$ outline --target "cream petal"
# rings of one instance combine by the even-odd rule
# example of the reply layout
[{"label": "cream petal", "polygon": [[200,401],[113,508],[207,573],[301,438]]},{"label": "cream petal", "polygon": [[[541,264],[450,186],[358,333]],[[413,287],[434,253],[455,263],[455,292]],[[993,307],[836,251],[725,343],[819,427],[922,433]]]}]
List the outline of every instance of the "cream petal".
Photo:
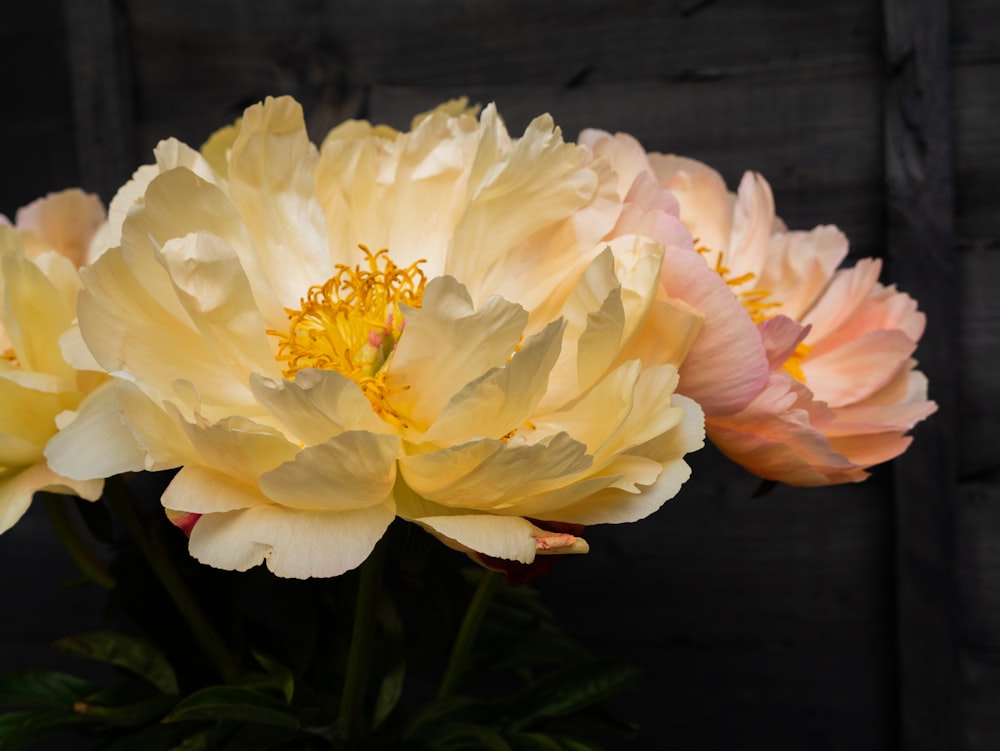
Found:
[{"label": "cream petal", "polygon": [[561,352],[552,372],[551,386],[539,406],[539,411],[544,412],[556,409],[578,396],[605,372],[618,355],[625,326],[625,310],[622,300],[622,290],[615,272],[614,255],[608,246],[587,267],[563,305],[560,315],[566,322]]},{"label": "cream petal", "polygon": [[[24,386],[7,377],[0,377],[0,434],[11,434],[31,443],[39,450],[56,430],[55,416],[65,408],[65,403],[61,394],[41,392]],[[0,467],[4,466],[3,457],[0,457]]]},{"label": "cream petal", "polygon": [[181,419],[181,426],[194,451],[197,463],[206,465],[247,485],[254,485],[260,476],[293,459],[298,447],[288,441],[286,437],[273,428],[239,416],[231,416],[214,423],[198,419],[193,423]]},{"label": "cream petal", "polygon": [[536,416],[532,421],[537,428],[536,433],[543,435],[564,432],[585,445],[589,454],[594,454],[628,417],[633,405],[633,393],[641,372],[641,363],[633,360],[622,364],[614,369],[581,398],[565,409],[542,416]]},{"label": "cream petal", "polygon": [[375,414],[369,402],[354,381],[335,371],[307,369],[297,372],[294,381],[273,379],[253,374],[250,379],[251,389],[258,400],[280,424],[286,435],[306,445],[322,444],[333,436],[346,431],[359,430],[374,433],[388,433],[392,429]]},{"label": "cream petal", "polygon": [[104,221],[105,213],[100,200],[96,195],[88,194],[77,188],[71,188],[41,198],[18,210],[16,217],[16,228],[30,236],[25,245],[28,257],[33,258],[45,250],[54,249],[78,268],[86,262],[87,251],[91,238]]},{"label": "cream petal", "polygon": [[72,367],[77,370],[92,371],[102,371],[101,366],[88,348],[82,336],[78,325],[73,325],[59,337],[58,344],[63,359]]},{"label": "cream petal", "polygon": [[22,368],[57,375],[69,380],[73,378],[73,372],[62,357],[57,340],[71,325],[74,317],[72,297],[66,300],[36,265],[21,254],[4,254],[0,261],[0,273],[4,282],[3,321],[9,338]]},{"label": "cream petal", "polygon": [[401,414],[405,415],[418,425],[432,423],[454,394],[492,368],[505,364],[515,348],[527,322],[528,314],[523,308],[497,297],[488,298],[476,311],[467,290],[452,277],[440,277],[427,283],[420,309],[405,308],[406,326],[389,364],[387,383],[392,392],[397,388],[406,389],[392,395],[391,404]]},{"label": "cream petal", "polygon": [[624,200],[629,193],[636,179],[642,175],[653,172],[645,151],[634,137],[626,133],[617,133],[613,135],[607,132],[595,129],[585,129],[579,135],[578,142],[588,147],[598,156],[609,160],[618,178],[617,189],[619,197]]},{"label": "cream petal", "polygon": [[174,476],[161,498],[162,505],[168,509],[199,514],[209,514],[232,511],[247,508],[262,503],[268,503],[268,499],[255,487],[237,481],[230,476],[203,466],[185,466]]},{"label": "cream petal", "polygon": [[119,389],[127,386],[110,380],[89,395],[80,405],[73,420],[50,439],[45,447],[45,455],[52,470],[65,477],[81,480],[108,477],[128,471],[138,471],[144,468],[142,450],[126,421],[135,418],[135,412],[123,408],[119,401]]},{"label": "cream petal", "polygon": [[238,257],[225,241],[211,234],[201,232],[168,241],[160,252],[182,305],[207,342],[226,359],[239,378],[245,381],[253,372],[277,378],[280,374],[274,351],[265,332],[266,326],[256,305],[251,287]]},{"label": "cream petal", "polygon": [[182,166],[206,182],[215,183],[217,179],[217,174],[206,159],[196,150],[175,138],[169,138],[160,141],[154,148],[153,153],[159,171],[163,173]]},{"label": "cream petal", "polygon": [[486,439],[425,454],[404,456],[399,460],[400,471],[407,485],[424,498],[447,506],[471,509],[501,509],[514,507],[521,498],[537,494],[547,489],[561,486],[591,466],[591,457],[586,454],[585,445],[560,432],[543,443],[527,444],[505,444],[501,441]]},{"label": "cream petal", "polygon": [[358,566],[366,559],[393,519],[393,512],[382,505],[347,511],[330,512],[293,510],[274,505],[259,505],[245,510],[203,516],[193,528],[190,540],[190,554],[203,563],[220,568],[243,571],[266,560],[269,569],[278,576],[290,578],[333,577]]},{"label": "cream petal", "polygon": [[123,225],[130,210],[135,206],[142,204],[145,191],[149,184],[159,173],[159,168],[155,165],[143,165],[137,169],[130,180],[118,190],[108,207],[108,219],[96,232],[91,240],[86,259],[88,264],[94,261],[109,248],[119,246],[121,242]]},{"label": "cream petal", "polygon": [[[384,203],[372,211],[387,227],[387,244],[396,262],[403,266],[425,258],[424,270],[431,278],[444,272],[446,261],[445,254],[455,228],[468,204],[466,186],[467,174],[475,155],[478,125],[473,117],[455,119],[440,111],[425,117],[412,132],[400,135],[393,144],[398,155],[393,180],[385,186]],[[367,243],[366,237],[357,240]]]},{"label": "cream petal", "polygon": [[[241,380],[224,359],[187,321],[179,319],[147,294],[125,262],[120,249],[114,248],[106,252],[92,265],[80,271],[86,285],[78,300],[78,314],[81,333],[89,349],[105,371],[128,374],[165,394],[171,393],[171,382],[180,377],[197,383],[203,400],[212,404],[254,404],[246,379]],[[169,294],[179,308],[176,296],[171,288]]]},{"label": "cream petal", "polygon": [[717,171],[698,161],[683,157],[653,153],[647,156],[658,181],[676,196],[682,208],[681,219],[690,231],[698,246],[708,248],[706,259],[713,269],[718,258],[723,257],[729,249],[733,215],[733,201],[727,190],[725,182]]},{"label": "cream petal", "polygon": [[465,548],[493,557],[530,563],[534,560],[538,544],[536,536],[540,530],[525,519],[514,516],[498,516],[486,514],[467,514],[420,518],[413,520],[434,534],[443,536]]},{"label": "cream petal", "polygon": [[35,492],[45,490],[60,493],[74,494],[92,501],[100,497],[104,480],[82,481],[70,480],[53,473],[43,462],[19,471],[0,472],[0,533],[7,531],[21,518],[28,508]]},{"label": "cream petal", "polygon": [[[630,523],[645,518],[660,508],[666,501],[675,496],[684,482],[690,477],[691,471],[686,462],[676,461],[663,466],[646,459],[644,465],[651,473],[654,466],[659,470],[656,479],[650,484],[638,487],[632,492],[612,487],[601,490],[570,506],[536,517],[540,519],[549,519],[584,525],[611,523]],[[643,462],[640,457],[621,457],[623,463]],[[623,468],[623,476],[635,475],[636,470]],[[608,471],[616,469],[612,464]]]},{"label": "cream petal", "polygon": [[318,158],[316,147],[309,141],[300,105],[289,97],[268,98],[262,103],[245,110],[239,133],[232,147],[229,170],[230,195],[258,249],[263,270],[274,286],[278,301],[287,307],[293,307],[312,285],[324,282],[333,271],[328,251],[323,211],[316,198],[313,177]]},{"label": "cream petal", "polygon": [[262,490],[267,496],[285,506],[298,509],[341,511],[365,508],[384,503],[390,498],[396,475],[395,461],[400,449],[400,442],[397,436],[377,435],[363,431],[350,431],[334,437],[322,444],[302,449],[289,461],[261,475],[259,483]]},{"label": "cream petal", "polygon": [[544,394],[549,380],[549,374],[559,354],[563,323],[555,320],[541,332],[529,338],[506,366],[491,370],[459,391],[449,402],[436,421],[423,435],[423,442],[442,446],[463,443],[474,438],[489,437],[498,438],[517,428],[528,419]]},{"label": "cream petal", "polygon": [[284,326],[287,320],[272,284],[272,274],[262,263],[259,252],[233,203],[219,187],[202,179],[185,168],[176,168],[156,177],[147,188],[143,204],[132,212],[123,230],[124,258],[154,296],[182,319],[182,314],[171,306],[176,305],[170,282],[158,253],[172,239],[181,238],[193,233],[205,232],[221,239],[235,252],[250,282],[256,304],[269,324]]},{"label": "cream petal", "polygon": [[769,300],[780,301],[779,313],[795,320],[801,320],[828,285],[836,270],[848,253],[848,239],[835,225],[818,226],[810,232],[784,232],[771,235],[767,261],[755,283],[755,289],[769,291]]},{"label": "cream petal", "polygon": [[494,108],[490,106],[485,109],[480,119],[480,137],[479,148],[469,178],[470,203],[454,232],[445,272],[464,280],[477,280],[481,285],[471,293],[478,299],[480,288],[504,293],[491,281],[503,275],[497,272],[501,265],[508,269],[517,267],[504,262],[507,254],[520,243],[553,223],[566,219],[575,211],[584,207],[594,198],[599,186],[598,174],[587,165],[590,159],[589,150],[575,144],[563,142],[561,133],[548,115],[539,116],[529,124],[523,136],[505,148],[508,140]]}]

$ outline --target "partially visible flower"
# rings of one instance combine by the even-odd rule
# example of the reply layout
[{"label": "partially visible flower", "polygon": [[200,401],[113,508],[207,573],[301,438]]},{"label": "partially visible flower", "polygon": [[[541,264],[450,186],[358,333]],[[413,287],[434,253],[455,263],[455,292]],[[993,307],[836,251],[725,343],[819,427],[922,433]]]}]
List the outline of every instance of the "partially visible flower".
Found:
[{"label": "partially visible flower", "polygon": [[77,371],[67,363],[60,348],[60,339],[71,327],[75,318],[75,303],[80,284],[77,268],[85,261],[89,241],[105,215],[99,199],[75,188],[44,197],[17,211],[15,225],[0,215],[0,532],[6,531],[24,515],[36,491],[43,490],[76,494],[91,501],[101,496],[102,479],[75,480],[52,472],[43,455],[44,446],[88,394],[104,380],[100,373]]},{"label": "partially visible flower", "polygon": [[[718,350],[692,350],[682,367],[680,391],[696,397],[705,409],[708,437],[729,457],[760,477],[793,485],[810,486],[861,481],[868,476],[867,468],[902,454],[912,439],[905,433],[937,408],[927,397],[927,383],[911,357],[926,323],[912,298],[878,282],[881,262],[866,258],[851,268],[837,270],[849,250],[846,237],[834,226],[821,226],[809,231],[789,231],[775,213],[771,188],[759,174],[746,172],[734,196],[716,171],[692,159],[646,152],[629,136],[587,131],[581,139],[616,164],[628,164],[636,174],[653,174],[658,185],[671,191],[679,200],[681,217],[694,236],[704,263],[723,281],[742,310],[743,326],[755,324],[762,348],[757,354]],[[716,370],[720,360],[731,370],[766,368],[767,376],[753,400],[739,407],[718,405],[699,390],[712,385],[698,376]],[[706,332],[724,318],[727,327],[734,323],[731,309],[722,318],[678,290],[680,295],[706,314]],[[699,392],[686,392],[692,374]]]},{"label": "partially visible flower", "polygon": [[[518,140],[510,137],[492,106],[477,117],[456,102],[416,119],[409,133],[350,121],[329,133],[320,152],[308,141],[299,105],[283,97],[247,109],[241,123],[200,154],[174,141],[157,147],[157,165],[142,168],[111,206],[123,222],[106,230],[104,254],[86,271],[79,310],[81,334],[100,365],[119,378],[114,403],[96,404],[69,429],[103,426],[109,441],[89,453],[70,450],[72,433],[50,445],[49,460],[72,477],[181,466],[161,500],[180,524],[190,523],[190,551],[202,562],[239,571],[264,561],[279,576],[334,576],[363,562],[396,514],[418,523],[448,543],[485,556],[530,563],[538,551],[583,551],[585,541],[551,534],[556,523],[628,522],[647,515],[676,493],[691,471],[682,458],[704,440],[699,406],[673,394],[679,362],[702,320],[689,306],[656,300],[664,245],[641,228],[663,220],[691,242],[678,219],[655,207],[638,207],[626,222],[609,165],[578,145],[565,143],[547,116],[536,119]],[[650,324],[672,337],[653,355],[630,350],[637,333]]]}]

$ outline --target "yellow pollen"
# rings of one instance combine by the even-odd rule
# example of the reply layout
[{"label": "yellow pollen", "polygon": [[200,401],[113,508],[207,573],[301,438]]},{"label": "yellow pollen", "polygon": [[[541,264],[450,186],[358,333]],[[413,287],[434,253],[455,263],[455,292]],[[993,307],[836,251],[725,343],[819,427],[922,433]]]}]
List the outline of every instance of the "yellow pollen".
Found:
[{"label": "yellow pollen", "polygon": [[11,347],[0,352],[0,359],[7,361],[11,363],[15,366],[19,365],[18,359],[13,349]]},{"label": "yellow pollen", "polygon": [[[723,265],[721,253],[717,258],[714,269],[732,290],[735,296],[748,312],[755,325],[775,316],[774,309],[781,307],[781,302],[769,300],[771,292],[761,289],[753,289],[739,290],[738,288],[755,280],[757,276],[750,272],[737,276],[732,276],[731,270]],[[804,383],[806,379],[801,367],[803,361],[811,349],[810,345],[800,342],[793,353],[781,367],[797,380]],[[699,254],[706,255],[711,251],[702,245],[695,248]]]},{"label": "yellow pollen", "polygon": [[269,329],[267,333],[279,338],[277,359],[285,364],[283,374],[290,379],[305,368],[334,370],[355,380],[379,416],[399,424],[406,424],[387,402],[392,393],[403,389],[387,384],[387,368],[396,344],[404,329],[405,320],[400,306],[420,307],[426,278],[419,266],[423,259],[403,268],[396,266],[384,248],[373,254],[366,245],[359,245],[367,263],[352,267],[338,264],[332,277],[323,284],[311,287],[297,309],[286,309],[290,324],[288,333]]}]

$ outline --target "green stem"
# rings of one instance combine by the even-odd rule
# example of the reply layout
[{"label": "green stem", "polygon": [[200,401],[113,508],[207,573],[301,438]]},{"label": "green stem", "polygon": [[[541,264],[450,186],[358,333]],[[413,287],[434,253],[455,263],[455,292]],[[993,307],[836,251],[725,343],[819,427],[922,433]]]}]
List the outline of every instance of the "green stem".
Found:
[{"label": "green stem", "polygon": [[86,578],[107,590],[112,589],[116,583],[106,565],[88,545],[80,534],[70,518],[65,499],[51,493],[41,493],[41,497],[54,531],[64,547]]},{"label": "green stem", "polygon": [[374,641],[377,608],[380,597],[385,545],[381,540],[361,567],[351,642],[339,714],[341,735],[344,740],[350,739],[355,731],[365,693]]},{"label": "green stem", "polygon": [[470,602],[455,640],[444,675],[437,694],[437,699],[444,699],[453,695],[467,667],[472,649],[490,602],[499,583],[500,575],[494,572],[485,571]]},{"label": "green stem", "polygon": [[214,663],[227,682],[234,682],[238,673],[238,663],[235,657],[230,653],[176,570],[155,530],[151,529],[139,513],[136,501],[130,494],[120,478],[111,478],[106,482],[105,494],[110,506],[122,521],[190,628],[195,638]]}]

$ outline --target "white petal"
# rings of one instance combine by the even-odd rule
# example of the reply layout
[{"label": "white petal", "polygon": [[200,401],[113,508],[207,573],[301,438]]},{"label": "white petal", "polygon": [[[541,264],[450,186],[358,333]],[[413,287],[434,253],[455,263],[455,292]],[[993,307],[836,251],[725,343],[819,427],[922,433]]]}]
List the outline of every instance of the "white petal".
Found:
[{"label": "white petal", "polygon": [[383,503],[390,497],[396,474],[396,458],[399,452],[400,442],[397,436],[377,435],[362,431],[351,431],[335,437],[322,444],[306,448],[298,452],[293,459],[260,476],[260,487],[265,494],[282,505],[299,509],[332,510],[347,510],[363,508]]},{"label": "white petal", "polygon": [[534,535],[538,530],[534,525],[522,518],[514,516],[498,516],[487,514],[421,517],[413,520],[435,533],[455,541],[465,547],[492,557],[518,561],[522,563],[531,563],[535,558],[537,543]]},{"label": "white petal", "polygon": [[549,374],[558,356],[563,325],[559,320],[548,325],[544,330],[529,338],[506,366],[494,369],[468,385],[452,398],[437,420],[423,436],[423,442],[452,445],[483,437],[500,438],[524,423],[532,413],[544,393],[549,380]]},{"label": "white petal", "polygon": [[103,480],[78,481],[68,479],[55,474],[43,462],[19,471],[0,472],[0,534],[10,529],[23,515],[30,505],[34,493],[41,490],[48,490],[54,492],[75,494],[88,500],[95,500],[100,497],[103,486]]},{"label": "white petal", "polygon": [[373,411],[371,405],[353,380],[335,371],[306,369],[295,374],[294,380],[266,378],[255,374],[251,376],[250,384],[256,398],[279,422],[287,435],[306,445],[321,444],[334,436],[349,430],[361,430],[373,433],[388,433],[391,429]]},{"label": "white petal", "polygon": [[530,444],[507,444],[494,440],[477,441],[431,453],[404,457],[400,461],[400,470],[408,486],[427,499],[450,507],[489,510],[515,508],[522,498],[564,485],[591,466],[591,458],[586,452],[584,445],[561,432],[542,443]]},{"label": "white petal", "polygon": [[162,257],[181,302],[191,319],[208,342],[229,361],[234,371],[244,378],[255,372],[276,377],[280,374],[266,331],[266,326],[257,307],[249,282],[238,257],[225,241],[211,234],[200,232],[168,241],[162,249]]},{"label": "white petal", "polygon": [[176,474],[161,497],[161,502],[165,508],[192,513],[203,514],[223,512],[246,508],[269,501],[258,489],[235,480],[232,477],[202,466],[185,466]]},{"label": "white petal", "polygon": [[522,307],[497,297],[488,298],[476,311],[466,289],[452,277],[440,277],[427,283],[420,309],[405,309],[406,325],[389,365],[387,382],[391,389],[398,386],[404,389],[390,398],[392,407],[418,424],[429,425],[456,392],[494,367],[505,364],[517,344],[527,322],[528,314]]},{"label": "white petal", "polygon": [[[203,400],[211,404],[255,404],[248,385],[190,323],[189,316],[180,308],[180,320],[146,292],[125,262],[120,249],[113,248],[104,253],[93,265],[81,271],[86,287],[80,295],[78,306],[80,329],[87,346],[104,369],[112,373],[127,372],[143,383],[165,394],[172,392],[171,382],[179,378],[197,383]],[[158,271],[166,277],[167,295],[173,299],[174,307],[180,307],[166,271],[154,261]]]},{"label": "white petal", "polygon": [[260,563],[266,558],[269,569],[278,576],[293,578],[326,577],[337,576],[360,565],[370,554],[394,517],[393,511],[382,505],[361,509],[333,512],[293,510],[274,505],[259,505],[248,509],[201,517],[193,528],[190,540],[190,552],[199,561],[220,568],[242,571]]},{"label": "white petal", "polygon": [[119,402],[118,383],[109,381],[90,394],[81,404],[72,422],[57,433],[46,445],[45,452],[50,467],[60,475],[81,480],[107,477],[129,471],[137,471],[144,468],[142,450],[129,428]]},{"label": "white petal", "polygon": [[269,98],[245,111],[238,135],[232,147],[229,165],[229,192],[257,247],[264,272],[271,280],[280,303],[292,308],[312,285],[324,282],[333,272],[328,251],[323,211],[316,198],[313,175],[318,159],[316,147],[309,141],[300,105],[289,97]]}]

